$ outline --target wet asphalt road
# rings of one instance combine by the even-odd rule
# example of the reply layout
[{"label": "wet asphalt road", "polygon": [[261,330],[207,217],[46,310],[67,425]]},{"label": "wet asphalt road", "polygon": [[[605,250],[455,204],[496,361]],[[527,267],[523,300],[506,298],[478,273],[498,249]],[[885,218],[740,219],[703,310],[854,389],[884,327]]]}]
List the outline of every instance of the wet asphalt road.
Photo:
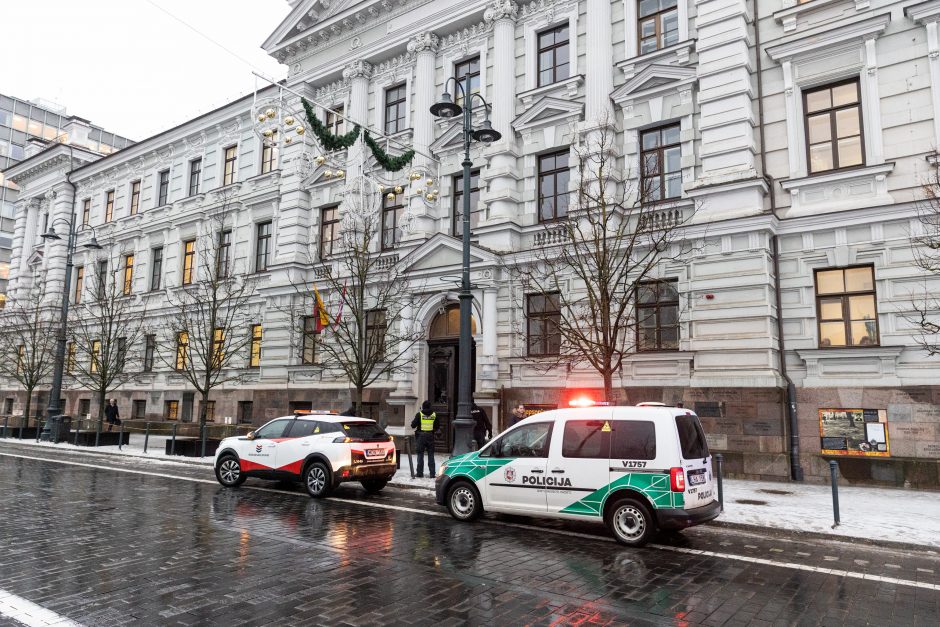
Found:
[{"label": "wet asphalt road", "polygon": [[[774,537],[706,526],[663,538],[650,547],[633,551],[613,543],[600,526],[490,515],[474,525],[455,522],[422,491],[390,489],[373,498],[351,484],[323,502],[310,499],[295,486],[252,480],[235,490],[221,488],[207,468],[112,459],[0,445],[0,589],[82,624],[355,625],[555,625],[578,624],[662,625],[940,625],[940,556],[927,552],[888,549],[841,542]],[[18,624],[0,616],[0,624]]]}]

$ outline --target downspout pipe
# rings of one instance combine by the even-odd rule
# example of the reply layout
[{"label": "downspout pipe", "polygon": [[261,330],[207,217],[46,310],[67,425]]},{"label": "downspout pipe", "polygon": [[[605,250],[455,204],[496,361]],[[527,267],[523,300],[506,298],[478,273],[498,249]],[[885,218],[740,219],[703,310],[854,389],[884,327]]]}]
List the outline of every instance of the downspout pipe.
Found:
[{"label": "downspout pipe", "polygon": [[[800,459],[799,431],[796,388],[787,371],[781,292],[781,281],[779,263],[779,236],[774,232],[771,241],[771,253],[774,270],[774,285],[778,342],[778,351],[780,362],[780,373],[786,384],[786,410],[788,419],[790,474],[792,481],[804,481],[804,474]],[[760,30],[759,0],[753,0],[753,9],[757,87],[758,119],[758,128],[760,147],[761,176],[768,187],[771,213],[778,220],[775,191],[775,181],[767,172],[765,140],[765,123],[763,106],[762,57]]]}]

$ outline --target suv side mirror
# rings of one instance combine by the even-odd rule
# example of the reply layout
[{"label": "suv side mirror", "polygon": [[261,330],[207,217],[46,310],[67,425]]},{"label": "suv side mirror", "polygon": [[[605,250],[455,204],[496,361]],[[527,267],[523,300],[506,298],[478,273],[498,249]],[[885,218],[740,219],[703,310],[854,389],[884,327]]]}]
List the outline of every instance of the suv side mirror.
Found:
[{"label": "suv side mirror", "polygon": [[246,433],[246,439],[251,440],[255,439],[255,432],[253,431]]}]

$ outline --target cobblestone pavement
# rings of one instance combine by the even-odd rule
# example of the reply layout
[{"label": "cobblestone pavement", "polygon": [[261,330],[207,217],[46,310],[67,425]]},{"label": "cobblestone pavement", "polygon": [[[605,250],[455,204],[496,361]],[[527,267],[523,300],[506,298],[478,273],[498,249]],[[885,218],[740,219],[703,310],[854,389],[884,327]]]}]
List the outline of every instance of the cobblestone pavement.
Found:
[{"label": "cobblestone pavement", "polygon": [[625,549],[609,540],[600,526],[489,515],[476,524],[458,524],[432,503],[424,491],[388,489],[376,498],[350,486],[324,502],[310,499],[293,486],[252,480],[236,491],[218,486],[207,469],[179,464],[146,464],[82,455],[39,454],[4,446],[0,451],[0,592],[15,595],[82,624],[364,625],[368,624],[499,625],[627,624],[632,625],[935,625],[940,623],[940,555],[926,551],[893,550],[839,542],[765,536],[705,526],[670,536],[643,550]]}]

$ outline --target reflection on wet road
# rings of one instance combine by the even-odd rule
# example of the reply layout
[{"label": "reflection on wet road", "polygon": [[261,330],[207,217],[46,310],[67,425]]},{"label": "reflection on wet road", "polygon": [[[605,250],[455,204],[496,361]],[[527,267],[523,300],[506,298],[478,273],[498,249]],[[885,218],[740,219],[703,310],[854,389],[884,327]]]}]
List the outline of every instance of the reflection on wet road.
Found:
[{"label": "reflection on wet road", "polygon": [[[391,507],[440,512],[421,495],[394,490],[376,499],[352,488],[338,491],[340,498],[317,502],[295,492],[251,489],[228,490],[208,481],[206,469],[181,470],[147,467],[147,471],[181,475],[172,478],[11,457],[0,453],[0,588],[84,624],[354,624],[672,624],[861,624],[934,625],[940,622],[940,589],[779,566],[762,562],[780,551],[777,561],[870,574],[888,562],[901,563],[905,570],[892,576],[931,585],[937,557],[894,552],[888,561],[884,549],[760,538],[728,531],[703,529],[665,540],[671,547],[630,550],[608,541],[601,527],[491,516],[481,524],[460,524],[447,517]],[[753,560],[726,559],[722,552]],[[675,547],[704,552],[676,552]]]}]

